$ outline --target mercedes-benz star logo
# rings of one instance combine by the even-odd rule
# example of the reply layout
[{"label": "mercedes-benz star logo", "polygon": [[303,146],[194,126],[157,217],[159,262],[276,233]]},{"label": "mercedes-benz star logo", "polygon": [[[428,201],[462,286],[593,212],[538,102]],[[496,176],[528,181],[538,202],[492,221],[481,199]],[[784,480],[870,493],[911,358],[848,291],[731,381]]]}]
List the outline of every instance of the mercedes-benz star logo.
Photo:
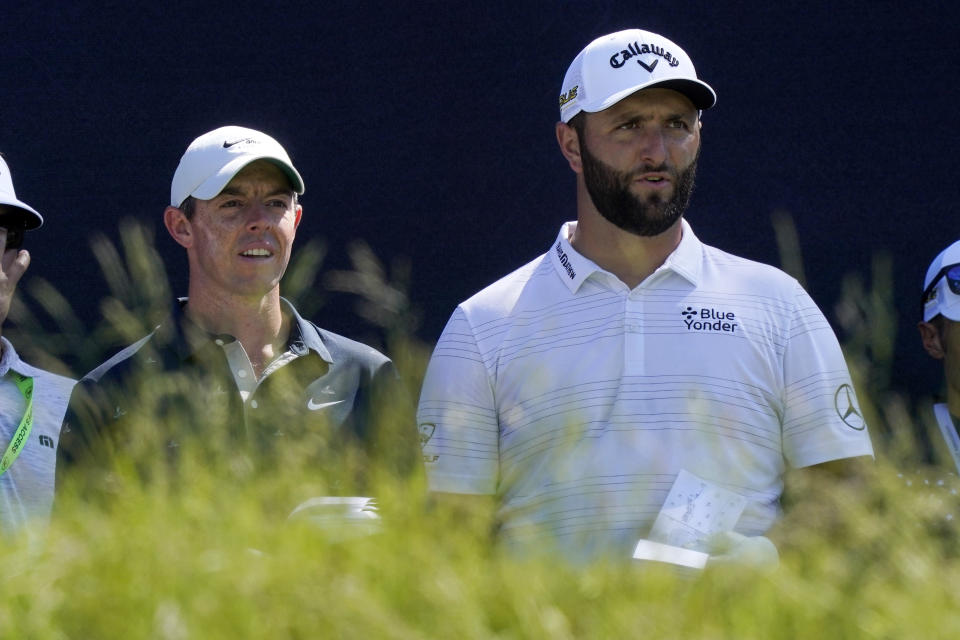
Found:
[{"label": "mercedes-benz star logo", "polygon": [[421,448],[425,446],[432,437],[436,429],[436,424],[432,423],[420,423],[418,427]]},{"label": "mercedes-benz star logo", "polygon": [[834,401],[836,410],[838,415],[847,426],[855,430],[860,431],[865,429],[866,425],[859,408],[856,404],[855,394],[850,384],[841,384],[835,393]]}]

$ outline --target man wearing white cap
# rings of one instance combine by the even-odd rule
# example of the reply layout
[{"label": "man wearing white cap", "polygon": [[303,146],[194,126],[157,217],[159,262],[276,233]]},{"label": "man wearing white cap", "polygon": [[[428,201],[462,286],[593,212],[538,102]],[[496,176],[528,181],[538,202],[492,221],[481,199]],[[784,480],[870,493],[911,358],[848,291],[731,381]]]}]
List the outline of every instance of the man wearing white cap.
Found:
[{"label": "man wearing white cap", "polygon": [[922,298],[923,310],[923,320],[917,324],[924,348],[931,357],[942,361],[946,385],[946,402],[934,404],[934,413],[939,429],[939,435],[934,437],[930,453],[939,452],[938,462],[952,461],[952,469],[960,473],[960,438],[957,427],[960,422],[960,327],[960,252],[960,241],[954,243],[937,255],[928,268],[925,279]]},{"label": "man wearing white cap", "polygon": [[170,205],[164,210],[164,223],[172,238],[186,250],[189,268],[188,296],[176,305],[170,320],[84,377],[76,389],[59,451],[64,469],[80,465],[94,469],[93,482],[107,461],[100,457],[116,450],[141,461],[189,445],[204,447],[204,455],[223,455],[232,462],[247,456],[255,464],[274,465],[288,459],[274,455],[295,450],[300,458],[320,466],[345,447],[365,459],[403,471],[420,461],[413,416],[382,414],[402,406],[402,389],[391,361],[376,350],[323,329],[299,315],[291,303],[280,296],[279,283],[286,268],[303,210],[297,199],[304,191],[303,181],[283,147],[269,135],[250,129],[228,125],[200,136],[189,145],[173,175]]},{"label": "man wearing white cap", "polygon": [[[0,532],[10,533],[20,529],[24,524],[42,525],[49,516],[54,492],[56,449],[62,421],[75,380],[39,369],[22,361],[7,337],[0,337],[0,448]],[[5,161],[0,157],[0,284],[0,328],[6,319],[17,284],[30,263],[30,253],[22,247],[25,232],[40,227],[44,220],[37,211],[17,198],[9,169]]]},{"label": "man wearing white cap", "polygon": [[567,72],[559,95],[560,119],[555,131],[560,150],[576,177],[577,221],[564,223],[548,252],[460,304],[452,315],[433,353],[421,392],[418,419],[432,492],[496,496],[502,538],[525,549],[557,547],[567,558],[630,557],[639,538],[647,537],[678,476],[693,480],[679,493],[692,510],[679,509],[681,518],[691,515],[699,495],[726,495],[743,513],[707,511],[707,517],[732,518],[736,526],[697,530],[690,546],[717,553],[720,560],[773,564],[778,551],[764,535],[778,517],[785,470],[872,455],[872,447],[836,337],[820,311],[796,281],[775,268],[735,257],[701,243],[683,217],[692,192],[701,136],[700,113],[716,103],[713,89],[698,78],[688,55],[675,43],[647,31],[626,30],[596,39],[577,55]]}]

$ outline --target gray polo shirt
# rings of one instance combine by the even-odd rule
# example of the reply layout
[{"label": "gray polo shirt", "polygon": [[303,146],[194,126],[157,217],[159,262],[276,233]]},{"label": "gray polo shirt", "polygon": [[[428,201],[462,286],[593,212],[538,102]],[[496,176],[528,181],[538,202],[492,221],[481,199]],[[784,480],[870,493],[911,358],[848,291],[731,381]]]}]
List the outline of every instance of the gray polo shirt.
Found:
[{"label": "gray polo shirt", "polygon": [[36,368],[22,361],[7,338],[0,337],[3,352],[0,358],[0,457],[7,448],[25,413],[26,401],[9,374],[11,369],[34,380],[34,423],[28,439],[19,456],[7,471],[0,475],[0,532],[7,534],[14,533],[29,522],[42,526],[48,521],[54,494],[56,454],[61,426],[75,380]]}]

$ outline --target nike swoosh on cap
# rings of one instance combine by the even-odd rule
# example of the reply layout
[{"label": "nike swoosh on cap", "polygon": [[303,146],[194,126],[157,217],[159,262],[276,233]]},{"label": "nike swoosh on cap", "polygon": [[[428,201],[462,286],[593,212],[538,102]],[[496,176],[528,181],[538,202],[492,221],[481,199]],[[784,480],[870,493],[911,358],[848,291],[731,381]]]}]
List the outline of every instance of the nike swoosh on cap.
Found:
[{"label": "nike swoosh on cap", "polygon": [[312,411],[318,410],[324,408],[342,403],[347,401],[343,399],[335,401],[318,403],[314,402],[313,398],[309,398],[307,404],[307,408]]}]

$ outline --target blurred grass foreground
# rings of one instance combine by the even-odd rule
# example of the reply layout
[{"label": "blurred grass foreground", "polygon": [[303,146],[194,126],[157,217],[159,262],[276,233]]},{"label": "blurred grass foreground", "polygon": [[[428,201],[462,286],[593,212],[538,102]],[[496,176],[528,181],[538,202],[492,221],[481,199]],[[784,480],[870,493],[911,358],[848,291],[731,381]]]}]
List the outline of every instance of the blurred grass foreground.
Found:
[{"label": "blurred grass foreground", "polygon": [[[920,429],[905,400],[889,392],[889,349],[895,317],[882,258],[875,263],[872,290],[855,279],[848,282],[847,308],[838,310],[866,417],[873,431],[879,459],[860,488],[808,485],[795,490],[802,498],[789,529],[778,532],[782,565],[770,574],[725,568],[684,575],[660,565],[623,562],[575,566],[554,555],[521,559],[488,543],[494,519],[490,505],[453,513],[427,505],[421,476],[405,481],[374,479],[380,519],[373,530],[311,517],[290,517],[289,498],[318,483],[303,465],[280,460],[272,473],[245,474],[225,459],[184,456],[178,482],[158,472],[148,484],[121,464],[114,470],[113,499],[89,504],[67,490],[60,499],[60,513],[48,529],[4,540],[0,554],[0,638],[947,638],[960,632],[960,564],[956,524],[960,511],[957,477],[916,468],[909,438],[884,437]],[[56,369],[91,367],[117,347],[145,335],[170,304],[171,290],[149,234],[131,224],[123,228],[121,250],[100,237],[93,244],[110,292],[101,303],[102,323],[85,327],[52,285],[29,276],[11,313],[14,326],[8,333],[30,361]],[[352,293],[369,336],[393,356],[415,397],[431,347],[415,340],[416,315],[404,290],[410,268],[402,263],[386,270],[364,244],[353,246],[354,271],[327,273],[324,287]],[[316,282],[324,256],[320,245],[301,247],[284,280],[283,293],[316,319]],[[861,322],[867,308],[873,323]]]}]

